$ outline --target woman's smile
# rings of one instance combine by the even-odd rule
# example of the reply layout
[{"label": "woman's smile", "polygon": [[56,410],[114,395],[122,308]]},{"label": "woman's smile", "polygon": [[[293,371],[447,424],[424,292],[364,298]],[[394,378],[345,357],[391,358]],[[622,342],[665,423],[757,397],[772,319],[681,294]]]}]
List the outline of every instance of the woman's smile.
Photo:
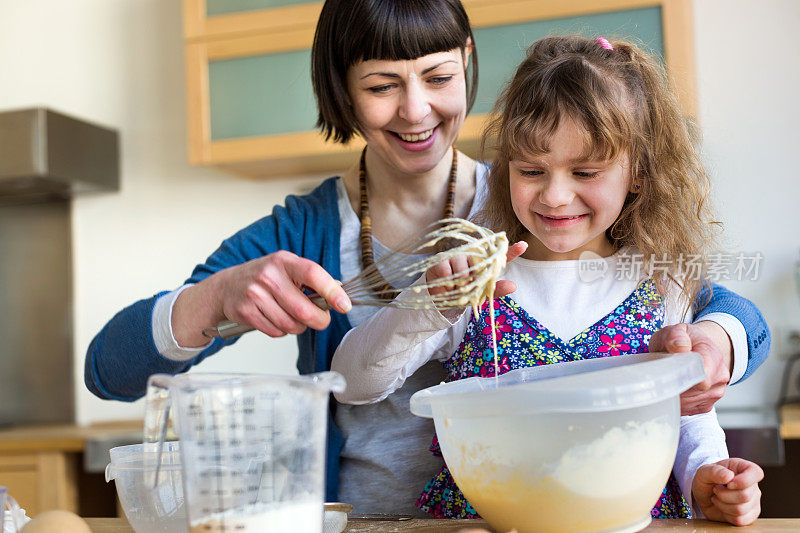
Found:
[{"label": "woman's smile", "polygon": [[401,133],[390,131],[390,132],[399,145],[403,148],[409,151],[422,151],[427,150],[435,144],[438,130],[438,126],[431,129],[425,130],[419,133]]},{"label": "woman's smile", "polygon": [[406,133],[392,132],[399,136],[403,140],[407,142],[420,142],[425,140],[429,138],[433,133],[435,128],[434,128],[418,133]]}]

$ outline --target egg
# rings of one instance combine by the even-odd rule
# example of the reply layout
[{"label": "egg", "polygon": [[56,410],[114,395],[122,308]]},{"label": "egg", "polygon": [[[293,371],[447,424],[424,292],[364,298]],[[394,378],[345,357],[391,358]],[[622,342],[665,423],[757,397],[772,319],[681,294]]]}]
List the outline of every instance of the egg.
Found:
[{"label": "egg", "polygon": [[53,510],[40,513],[24,526],[20,533],[91,533],[91,530],[86,522],[76,514],[69,511],[61,510]]}]

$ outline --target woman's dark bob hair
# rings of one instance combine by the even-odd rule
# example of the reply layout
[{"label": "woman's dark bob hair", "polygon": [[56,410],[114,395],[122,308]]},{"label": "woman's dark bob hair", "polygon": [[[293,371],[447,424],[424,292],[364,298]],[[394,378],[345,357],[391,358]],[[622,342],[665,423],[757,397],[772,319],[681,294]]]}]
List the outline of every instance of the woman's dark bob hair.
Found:
[{"label": "woman's dark bob hair", "polygon": [[318,107],[318,125],[327,139],[333,138],[337,143],[347,143],[358,130],[358,123],[353,110],[349,105],[346,76],[349,67],[362,60],[410,60],[434,53],[464,48],[469,38],[473,44],[471,59],[471,78],[467,74],[467,110],[471,109],[475,99],[478,71],[474,40],[467,14],[459,0],[326,0],[318,21],[312,50],[311,76]]}]

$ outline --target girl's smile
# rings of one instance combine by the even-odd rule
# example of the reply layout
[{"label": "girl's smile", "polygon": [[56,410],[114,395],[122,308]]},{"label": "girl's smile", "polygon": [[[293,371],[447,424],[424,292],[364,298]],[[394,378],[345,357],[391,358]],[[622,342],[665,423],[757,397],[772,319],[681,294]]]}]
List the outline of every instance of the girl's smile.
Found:
[{"label": "girl's smile", "polygon": [[557,260],[578,259],[583,251],[592,251],[602,256],[611,255],[614,250],[605,233],[614,223],[620,214],[629,190],[629,175],[627,157],[623,156],[614,161],[599,161],[586,158],[586,137],[582,129],[571,119],[563,119],[549,141],[549,151],[542,154],[525,154],[509,163],[510,196],[514,213],[529,233],[527,239],[529,247],[523,257],[539,260]]},{"label": "girl's smile", "polygon": [[581,215],[574,215],[570,216],[566,215],[559,216],[551,215],[547,215],[540,213],[536,213],[545,225],[553,227],[563,227],[575,224],[585,219],[588,215],[585,214]]}]

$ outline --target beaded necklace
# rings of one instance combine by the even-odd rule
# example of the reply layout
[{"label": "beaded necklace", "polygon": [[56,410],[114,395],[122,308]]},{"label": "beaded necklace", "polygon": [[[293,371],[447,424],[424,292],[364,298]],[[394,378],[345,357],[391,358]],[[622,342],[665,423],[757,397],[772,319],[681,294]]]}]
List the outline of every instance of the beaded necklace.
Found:
[{"label": "beaded necklace", "polygon": [[[359,216],[361,225],[360,238],[362,265],[364,270],[374,265],[374,258],[372,242],[372,232],[366,184],[367,177],[365,159],[367,147],[361,153],[359,168],[360,202],[360,211]],[[452,149],[453,155],[449,178],[444,214],[443,218],[453,218],[455,209],[455,190],[457,174],[457,152],[454,146]],[[381,283],[376,291],[380,297],[392,299],[396,294],[396,289],[385,281],[376,268],[376,273],[380,278]]]}]

